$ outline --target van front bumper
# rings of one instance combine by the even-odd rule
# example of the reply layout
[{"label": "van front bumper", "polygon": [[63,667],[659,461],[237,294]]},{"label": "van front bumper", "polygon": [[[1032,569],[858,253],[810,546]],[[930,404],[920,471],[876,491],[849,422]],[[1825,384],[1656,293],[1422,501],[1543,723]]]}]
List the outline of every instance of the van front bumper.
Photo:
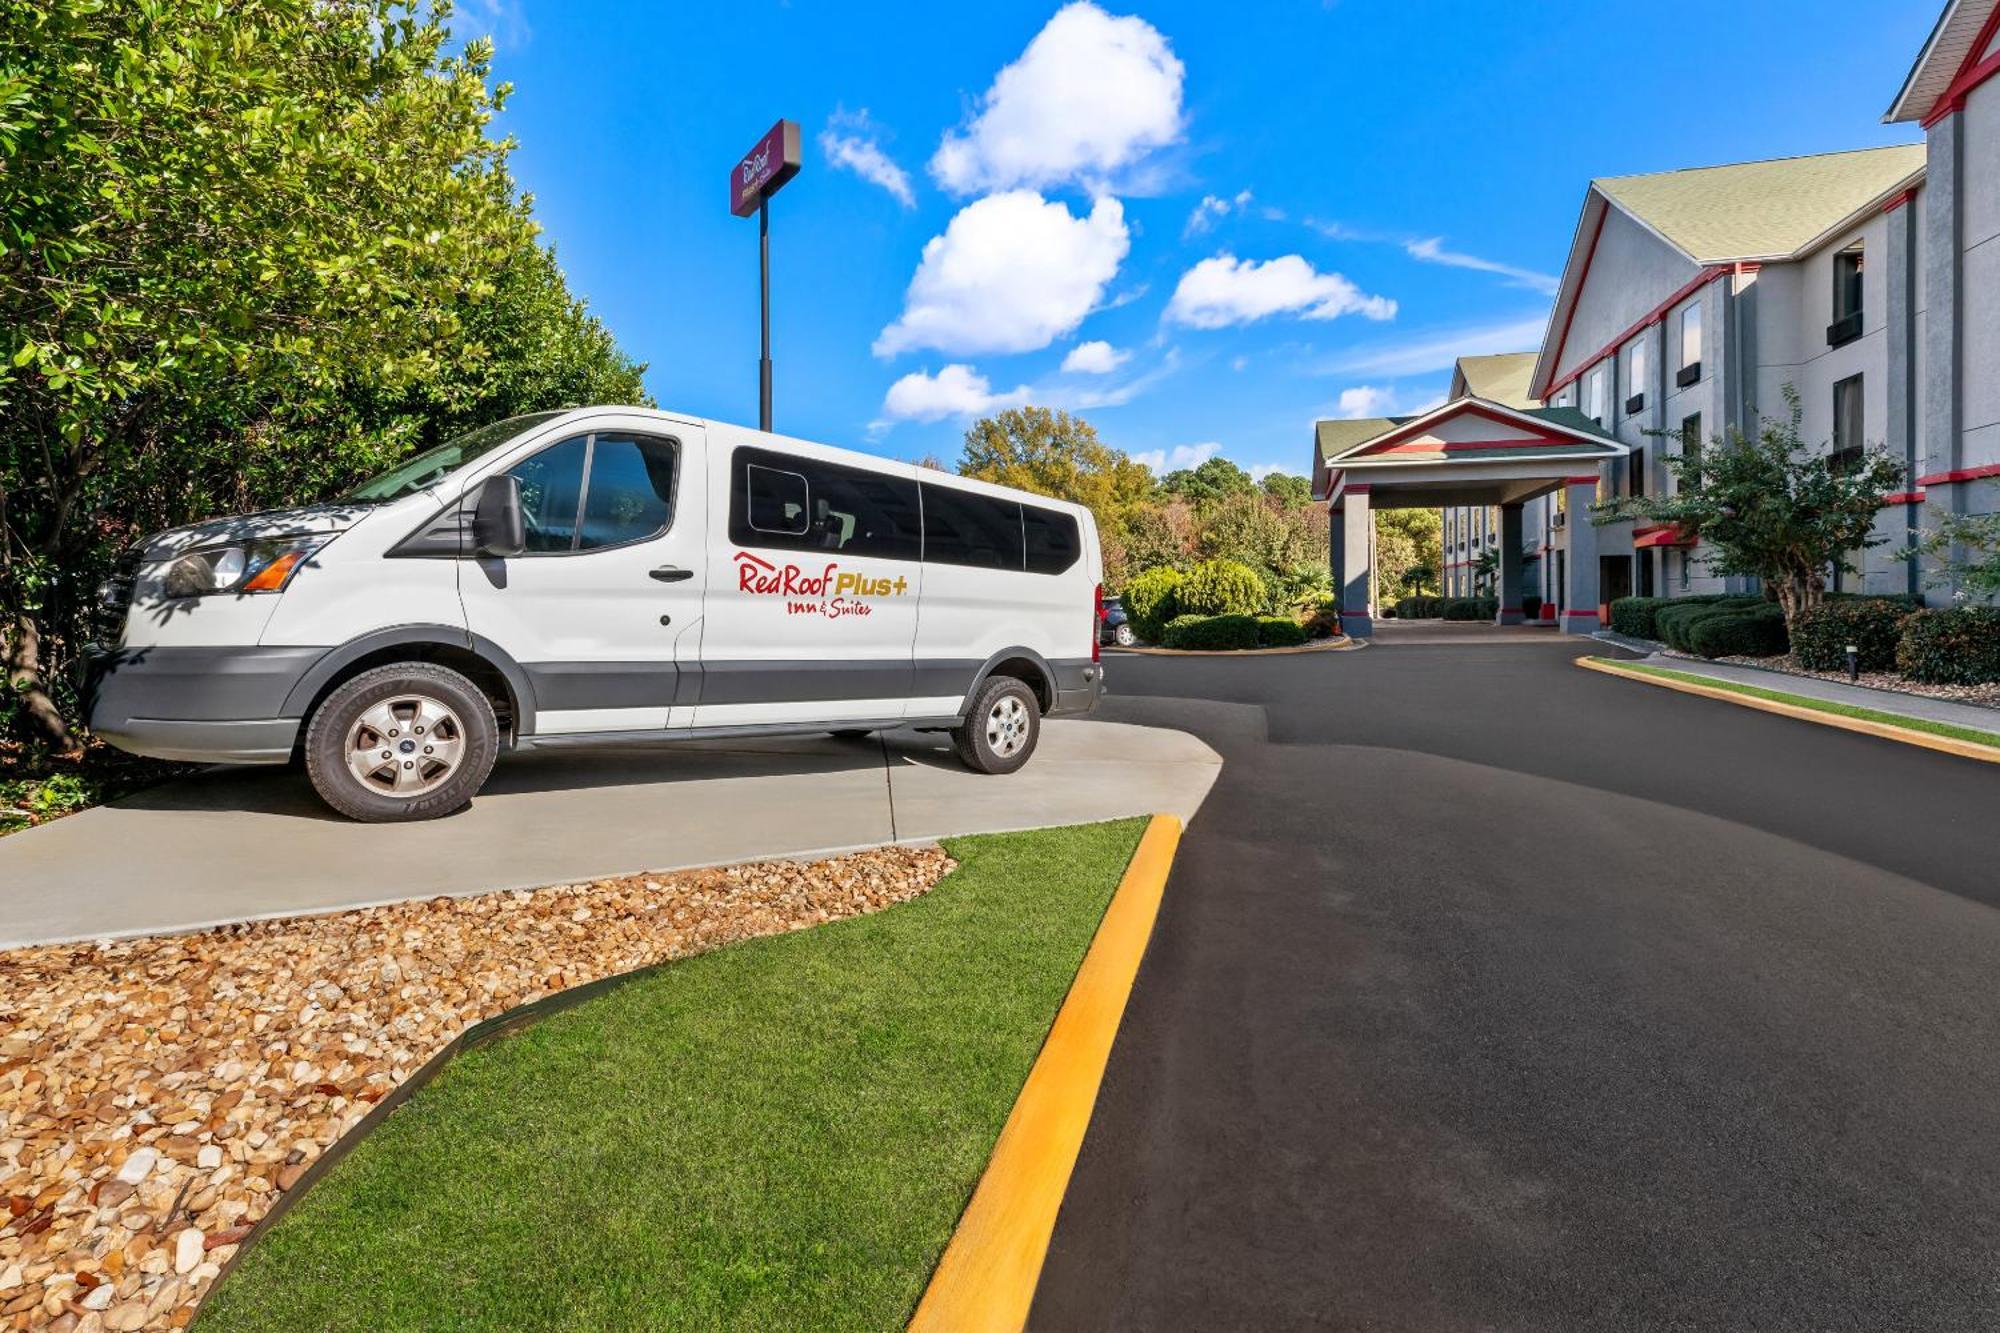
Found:
[{"label": "van front bumper", "polygon": [[328,650],[318,647],[149,647],[96,654],[90,659],[89,729],[116,747],[134,754],[185,762],[256,764],[287,762],[297,740],[301,718],[283,716],[287,698],[312,665]]}]

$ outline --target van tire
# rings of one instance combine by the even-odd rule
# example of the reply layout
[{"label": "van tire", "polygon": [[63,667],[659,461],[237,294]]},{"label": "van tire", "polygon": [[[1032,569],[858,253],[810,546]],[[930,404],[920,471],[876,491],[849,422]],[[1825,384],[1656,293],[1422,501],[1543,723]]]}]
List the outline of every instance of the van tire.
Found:
[{"label": "van tire", "polygon": [[[304,746],[307,773],[317,793],[331,808],[359,822],[407,822],[435,818],[464,808],[487,779],[497,757],[499,732],[491,701],[472,681],[458,672],[430,662],[402,662],[367,670],[338,686],[318,705],[309,722]],[[374,729],[364,725],[365,714],[389,704],[386,716],[411,728],[408,735],[399,735],[386,754],[420,744],[416,717],[432,717],[437,735],[455,731],[456,760],[413,794],[399,795],[371,788],[350,764],[350,741]],[[431,751],[411,749],[405,769]]]},{"label": "van tire", "polygon": [[1012,773],[1022,767],[1032,755],[1039,739],[1040,713],[1037,697],[1027,683],[1009,676],[993,676],[975,692],[963,722],[951,732],[954,747],[961,761],[976,772],[993,775]]}]

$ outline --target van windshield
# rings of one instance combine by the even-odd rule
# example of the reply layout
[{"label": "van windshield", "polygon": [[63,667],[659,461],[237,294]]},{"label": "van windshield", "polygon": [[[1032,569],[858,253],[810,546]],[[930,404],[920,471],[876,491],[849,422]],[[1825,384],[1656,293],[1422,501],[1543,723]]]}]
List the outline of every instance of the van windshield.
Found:
[{"label": "van windshield", "polygon": [[347,502],[377,504],[396,500],[432,485],[464,465],[510,442],[526,431],[562,415],[559,410],[512,417],[472,429],[440,445],[413,456],[353,488],[339,498]]}]

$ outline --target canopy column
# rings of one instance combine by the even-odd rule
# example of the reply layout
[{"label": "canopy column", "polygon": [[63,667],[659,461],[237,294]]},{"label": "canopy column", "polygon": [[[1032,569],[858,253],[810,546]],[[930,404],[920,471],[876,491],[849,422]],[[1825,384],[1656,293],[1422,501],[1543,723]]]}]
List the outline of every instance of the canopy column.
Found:
[{"label": "canopy column", "polygon": [[1522,503],[1507,503],[1500,506],[1499,551],[1496,625],[1510,625],[1523,623],[1522,551],[1523,509]]},{"label": "canopy column", "polygon": [[1570,633],[1593,634],[1599,628],[1600,568],[1597,530],[1589,515],[1597,497],[1598,478],[1593,475],[1565,478],[1567,522],[1566,594],[1561,623],[1562,631]]},{"label": "canopy column", "polygon": [[1343,631],[1351,636],[1366,637],[1372,635],[1372,520],[1368,485],[1350,485],[1346,487],[1334,512],[1334,527],[1329,544],[1340,553],[1336,585],[1339,596]]}]

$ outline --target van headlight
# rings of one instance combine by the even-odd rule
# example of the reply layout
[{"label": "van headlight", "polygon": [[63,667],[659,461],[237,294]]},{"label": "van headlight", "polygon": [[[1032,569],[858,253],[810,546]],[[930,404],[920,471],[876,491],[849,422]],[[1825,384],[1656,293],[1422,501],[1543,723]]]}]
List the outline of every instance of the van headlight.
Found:
[{"label": "van headlight", "polygon": [[282,591],[300,566],[329,539],[324,533],[262,539],[188,550],[174,559],[162,580],[162,592],[168,598],[190,598],[226,593],[244,594]]}]

